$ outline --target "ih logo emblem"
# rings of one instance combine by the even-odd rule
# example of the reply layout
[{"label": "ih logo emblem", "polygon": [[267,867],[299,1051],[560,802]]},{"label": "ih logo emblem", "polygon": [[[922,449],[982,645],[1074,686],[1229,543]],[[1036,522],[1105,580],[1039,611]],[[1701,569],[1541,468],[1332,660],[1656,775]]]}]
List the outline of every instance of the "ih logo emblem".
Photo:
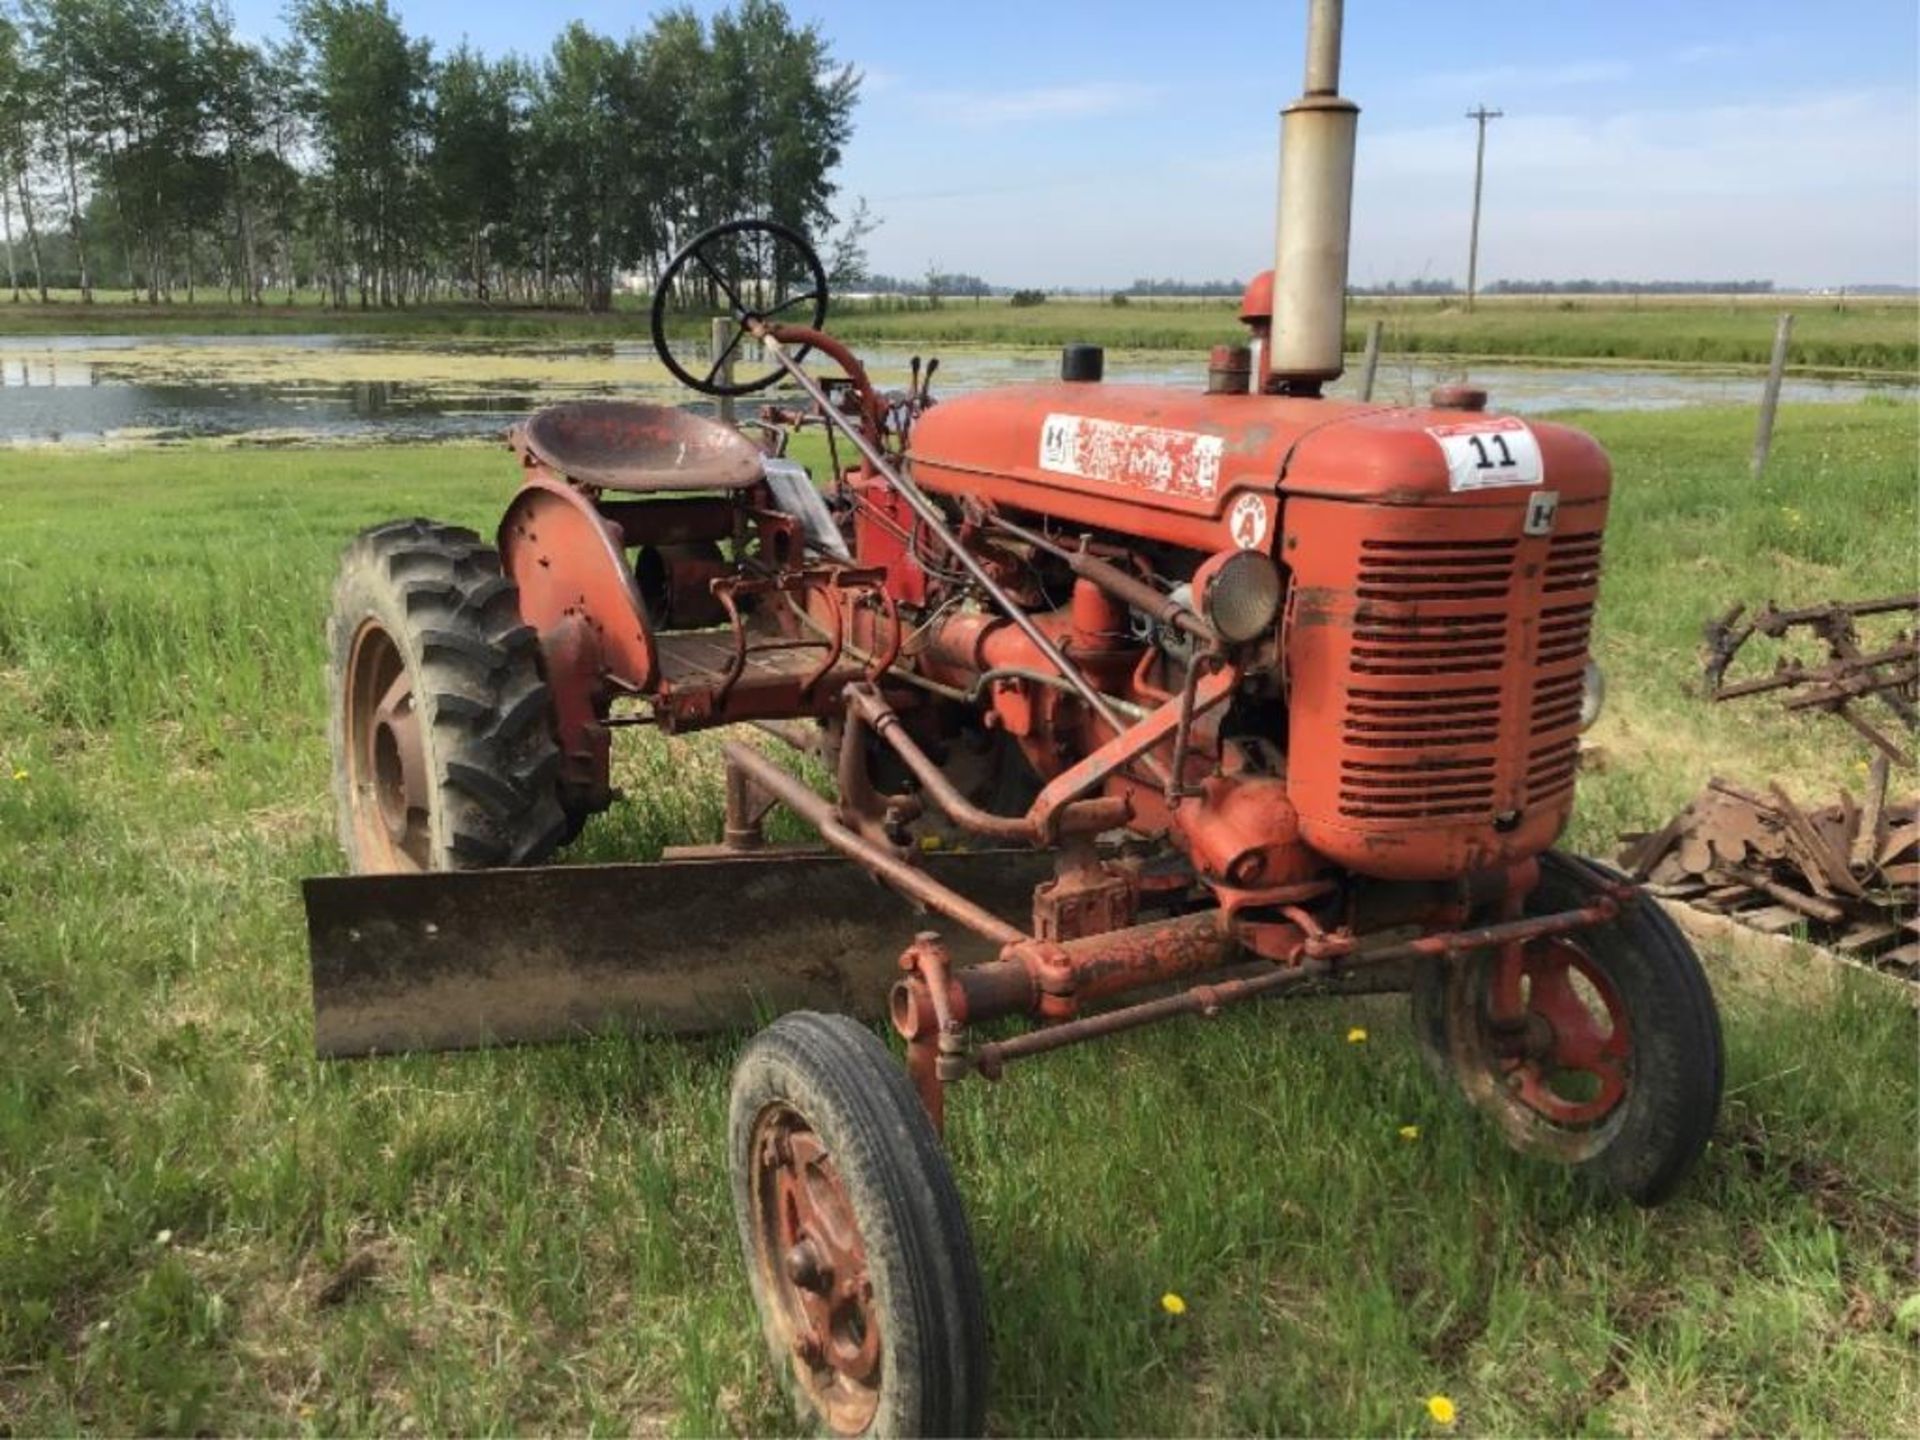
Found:
[{"label": "ih logo emblem", "polygon": [[1557,512],[1558,497],[1557,492],[1541,491],[1529,496],[1524,525],[1524,533],[1529,536],[1544,536],[1552,532]]}]

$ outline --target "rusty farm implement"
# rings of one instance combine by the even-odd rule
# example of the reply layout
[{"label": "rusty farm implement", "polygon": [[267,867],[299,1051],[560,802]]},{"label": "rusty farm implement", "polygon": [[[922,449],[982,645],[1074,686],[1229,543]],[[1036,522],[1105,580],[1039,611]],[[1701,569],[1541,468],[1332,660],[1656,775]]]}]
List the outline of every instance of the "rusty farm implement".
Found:
[{"label": "rusty farm implement", "polygon": [[[351,875],[308,883],[319,1049],[334,1056],[556,1038],[622,1023],[668,1033],[773,1021],[740,1055],[728,1142],[743,1253],[774,1362],[816,1422],[836,1434],[973,1432],[985,1413],[985,1331],[975,1251],[941,1144],[945,1093],[1062,1046],[1308,988],[1406,988],[1421,1046],[1510,1139],[1646,1204],[1668,1195],[1706,1144],[1722,1087],[1718,1018],[1697,959],[1663,914],[1621,876],[1553,849],[1573,806],[1578,744],[1599,695],[1588,652],[1610,483],[1606,455],[1579,431],[1486,413],[1480,393],[1455,389],[1425,409],[1336,402],[1320,392],[1340,372],[1355,106],[1338,95],[1339,5],[1314,0],[1304,95],[1285,111],[1277,265],[1246,294],[1247,345],[1217,351],[1205,390],[1103,384],[1098,351],[1071,347],[1059,381],[952,397],[882,391],[826,328],[827,282],[803,238],[770,222],[730,222],[692,239],[660,277],[653,332],[663,357],[696,391],[741,395],[784,381],[800,393],[785,422],[829,426],[845,463],[816,478],[786,459],[779,411],[744,432],[668,408],[609,402],[543,410],[512,433],[522,481],[493,538],[413,519],[370,529],[345,553],[330,626],[336,790]],[[676,735],[728,727],[723,841],[652,865],[543,866],[613,796],[610,749],[634,725]],[[691,368],[666,342],[675,305],[717,303],[738,323],[737,352]],[[805,854],[768,847],[761,822],[774,805],[800,816],[822,841]],[[904,1042],[904,1069],[861,1020],[883,1017]],[[805,754],[833,781],[824,795],[791,763]],[[927,852],[931,832],[966,842]]]}]

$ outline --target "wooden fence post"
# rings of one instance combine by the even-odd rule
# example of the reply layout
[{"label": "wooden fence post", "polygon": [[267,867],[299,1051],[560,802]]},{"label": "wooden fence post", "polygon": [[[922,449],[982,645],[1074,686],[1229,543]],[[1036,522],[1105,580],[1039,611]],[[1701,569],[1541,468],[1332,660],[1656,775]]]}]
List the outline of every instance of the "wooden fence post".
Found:
[{"label": "wooden fence post", "polygon": [[1776,412],[1786,361],[1793,318],[1791,312],[1782,312],[1778,319],[1773,345],[1769,370],[1762,397],[1752,459],[1752,475],[1757,478],[1762,474],[1768,461]]},{"label": "wooden fence post", "polygon": [[1376,318],[1370,323],[1363,360],[1360,398],[1363,402],[1372,400],[1374,391],[1382,338],[1383,321]]}]

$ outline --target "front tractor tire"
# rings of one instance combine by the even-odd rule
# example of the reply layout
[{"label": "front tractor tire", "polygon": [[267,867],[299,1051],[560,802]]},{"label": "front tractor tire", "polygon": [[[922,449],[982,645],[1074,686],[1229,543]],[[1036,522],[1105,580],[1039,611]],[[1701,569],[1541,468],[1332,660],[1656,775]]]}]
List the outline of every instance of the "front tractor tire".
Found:
[{"label": "front tractor tire", "polygon": [[411,518],[363,531],[342,556],[328,627],[329,734],[340,839],[353,873],[459,870],[538,863],[571,834],[558,792],[559,753],[551,731],[548,690],[539,671],[537,634],[520,619],[516,586],[503,575],[497,553],[469,530]]},{"label": "front tractor tire", "polygon": [[786,1381],[798,1408],[825,1433],[837,1436],[964,1436],[980,1434],[984,1423],[986,1344],[982,1282],[962,1203],[938,1137],[905,1074],[874,1034],[845,1016],[796,1011],[778,1019],[747,1046],[734,1072],[729,1119],[729,1157],[734,1202],[751,1288],[775,1370]]},{"label": "front tractor tire", "polygon": [[[1693,948],[1663,909],[1644,895],[1605,924],[1524,946],[1517,969],[1503,970],[1499,952],[1483,951],[1423,967],[1412,993],[1414,1033],[1430,1069],[1457,1084],[1468,1100],[1494,1120],[1515,1149],[1567,1163],[1605,1188],[1642,1205],[1655,1205],[1671,1195],[1703,1153],[1716,1122],[1724,1078],[1721,1030],[1714,997]],[[1529,915],[1574,909],[1590,901],[1593,891],[1576,863],[1552,852],[1541,857],[1540,881],[1526,902]],[[1524,1023],[1499,1025],[1493,1016],[1524,1010]],[[1505,1005],[1495,1007],[1496,993],[1512,986]]]}]

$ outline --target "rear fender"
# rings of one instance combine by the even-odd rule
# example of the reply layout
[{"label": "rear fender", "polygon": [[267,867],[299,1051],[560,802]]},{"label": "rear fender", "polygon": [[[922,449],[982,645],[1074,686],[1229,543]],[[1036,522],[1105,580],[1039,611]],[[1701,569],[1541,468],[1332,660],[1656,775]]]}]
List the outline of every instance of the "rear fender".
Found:
[{"label": "rear fender", "polygon": [[613,687],[647,693],[657,678],[656,650],[635,577],[623,554],[620,530],[601,516],[585,495],[534,470],[502,519],[497,538],[504,571],[518,586],[521,619],[538,633],[555,734],[562,760],[560,782],[568,809],[579,815],[606,808],[610,801],[610,735],[604,720]]},{"label": "rear fender", "polygon": [[545,649],[562,630],[586,631],[568,642],[570,649],[584,644],[594,652],[598,671],[624,689],[649,692],[657,680],[657,652],[636,579],[621,550],[622,533],[602,517],[584,494],[535,470],[502,518],[497,538],[504,571],[518,586],[521,618],[539,632]]}]

